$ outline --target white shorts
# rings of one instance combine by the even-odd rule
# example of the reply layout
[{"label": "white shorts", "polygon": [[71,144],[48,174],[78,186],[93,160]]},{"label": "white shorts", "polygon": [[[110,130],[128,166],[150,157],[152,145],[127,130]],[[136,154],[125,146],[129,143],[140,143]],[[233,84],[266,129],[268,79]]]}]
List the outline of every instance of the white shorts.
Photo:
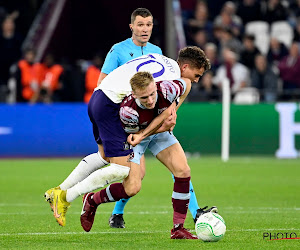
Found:
[{"label": "white shorts", "polygon": [[141,143],[137,145],[133,148],[134,156],[130,161],[136,163],[136,164],[140,164],[140,160],[142,156],[145,152],[147,148],[151,151],[154,156],[155,156],[160,152],[165,149],[176,143],[178,143],[178,141],[172,132],[171,134],[168,132],[164,132],[162,133],[156,134],[148,137],[144,139]]}]

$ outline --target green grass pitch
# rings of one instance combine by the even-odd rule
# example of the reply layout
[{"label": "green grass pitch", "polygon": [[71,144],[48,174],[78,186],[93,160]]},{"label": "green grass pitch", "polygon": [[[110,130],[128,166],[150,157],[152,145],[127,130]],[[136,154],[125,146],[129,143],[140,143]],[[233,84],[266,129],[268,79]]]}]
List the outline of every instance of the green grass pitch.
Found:
[{"label": "green grass pitch", "polygon": [[[111,229],[108,225],[108,219],[115,204],[102,204],[98,209],[92,230],[88,233],[84,232],[80,225],[81,197],[74,201],[67,214],[67,223],[65,228],[59,227],[54,218],[47,203],[43,199],[44,191],[61,183],[64,179],[77,164],[80,159],[14,159],[0,160],[0,181],[1,185],[0,200],[0,249],[11,249],[164,249],[300,249],[300,239],[278,240],[270,240],[262,237],[264,233],[278,234],[283,233],[284,235],[294,233],[300,238],[300,159],[294,160],[279,160],[274,158],[254,157],[234,157],[224,164],[219,157],[190,158],[189,162],[192,172],[192,180],[197,197],[200,206],[213,205],[217,206],[227,225],[226,235],[221,241],[214,243],[206,243],[199,240],[169,240],[172,224],[172,212],[171,197],[173,186],[171,175],[163,165],[153,158],[146,157],[146,163],[147,169],[141,192],[128,203],[125,212],[126,229]],[[188,211],[185,227],[194,230],[194,224]]]}]

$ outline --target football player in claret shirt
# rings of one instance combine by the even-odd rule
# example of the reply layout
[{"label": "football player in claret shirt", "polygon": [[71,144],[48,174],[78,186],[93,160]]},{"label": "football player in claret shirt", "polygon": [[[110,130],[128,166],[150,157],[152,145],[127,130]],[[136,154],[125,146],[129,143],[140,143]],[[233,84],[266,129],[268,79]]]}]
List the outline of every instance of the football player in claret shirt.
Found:
[{"label": "football player in claret shirt", "polygon": [[[130,81],[132,89],[132,94],[127,97],[122,101],[119,114],[124,130],[128,133],[138,133],[149,125],[152,120],[174,103],[181,104],[189,92],[191,87],[191,82],[188,78],[183,78],[175,80],[164,80],[155,83],[151,73],[147,72],[138,72],[132,77]],[[198,239],[183,227],[188,207],[190,196],[189,190],[190,176],[190,170],[183,149],[175,137],[170,133],[159,143],[151,143],[152,138],[160,134],[150,136],[134,147],[134,154],[131,163],[140,164],[141,155],[143,155],[147,148],[167,167],[174,176],[175,181],[172,195],[173,211],[173,221],[174,227],[171,232],[171,239]],[[217,211],[214,206],[212,210]],[[165,148],[162,152],[160,148]],[[94,197],[98,195],[95,193]]]},{"label": "football player in claret shirt", "polygon": [[[209,61],[203,61],[196,68],[191,67],[187,69],[185,64],[183,71],[187,71],[182,74],[190,77],[171,81],[166,79],[155,84],[151,73],[145,72],[138,72],[130,80],[132,91],[132,95],[124,99],[121,105],[120,112],[120,116],[124,129],[129,133],[142,131],[144,127],[148,127],[152,120],[160,114],[174,105],[174,101],[178,101],[178,107],[180,106],[190,91],[192,81],[198,80],[201,75],[209,68]],[[130,160],[132,164],[139,164],[140,159],[147,147],[174,175],[175,182],[172,197],[174,211],[173,218],[174,227],[171,231],[171,239],[196,239],[196,237],[186,230],[183,226],[185,219],[190,196],[189,192],[190,170],[184,153],[182,148],[175,137],[169,133],[163,133],[164,137],[159,141],[154,139],[158,134],[144,138],[140,136],[143,133],[131,134],[128,140],[138,145],[134,147],[134,158]],[[94,194],[90,193],[84,196],[83,212],[81,216],[81,224],[85,231],[89,231],[92,227],[97,207],[100,204],[114,201],[118,194],[115,186],[112,190],[104,189]],[[202,52],[194,48],[187,48],[186,50],[182,50],[180,63],[186,62],[184,56],[196,51],[198,55]],[[133,182],[137,189],[136,194],[141,187],[141,179],[138,175],[134,177],[136,182]],[[201,209],[202,214],[209,211],[217,212],[217,207],[212,207],[207,210]],[[159,128],[156,132],[160,132]],[[142,142],[139,138],[143,139]]]}]

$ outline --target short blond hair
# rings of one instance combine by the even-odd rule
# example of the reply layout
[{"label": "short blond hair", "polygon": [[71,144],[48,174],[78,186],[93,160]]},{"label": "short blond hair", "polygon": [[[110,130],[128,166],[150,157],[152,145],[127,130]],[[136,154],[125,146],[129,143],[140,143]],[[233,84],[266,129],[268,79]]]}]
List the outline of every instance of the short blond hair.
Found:
[{"label": "short blond hair", "polygon": [[154,79],[151,73],[150,72],[146,72],[142,71],[140,72],[138,72],[135,74],[133,76],[130,80],[130,84],[133,92],[134,92],[137,90],[143,90],[148,87],[151,82],[154,82]]}]

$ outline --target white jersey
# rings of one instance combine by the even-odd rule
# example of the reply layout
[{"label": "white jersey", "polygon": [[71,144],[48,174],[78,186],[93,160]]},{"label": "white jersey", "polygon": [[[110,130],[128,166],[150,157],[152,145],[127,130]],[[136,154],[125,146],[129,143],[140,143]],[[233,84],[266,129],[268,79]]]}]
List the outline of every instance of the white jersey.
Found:
[{"label": "white jersey", "polygon": [[101,89],[109,99],[116,103],[121,103],[125,96],[131,93],[130,78],[137,72],[142,71],[146,71],[150,72],[153,76],[155,81],[168,80],[172,80],[180,78],[181,74],[180,69],[177,62],[169,58],[159,54],[149,54],[134,59],[115,69],[103,79],[101,83],[95,90]]}]

